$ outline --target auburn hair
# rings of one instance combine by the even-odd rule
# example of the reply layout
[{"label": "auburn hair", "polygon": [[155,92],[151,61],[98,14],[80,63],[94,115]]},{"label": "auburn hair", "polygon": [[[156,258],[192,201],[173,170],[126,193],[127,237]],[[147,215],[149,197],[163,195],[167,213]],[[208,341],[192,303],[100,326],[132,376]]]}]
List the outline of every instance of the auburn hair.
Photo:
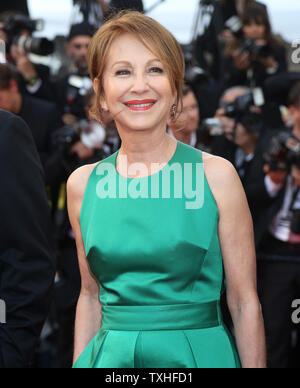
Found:
[{"label": "auburn hair", "polygon": [[98,121],[103,122],[103,111],[100,103],[100,99],[104,91],[103,84],[103,78],[106,64],[110,49],[114,41],[123,34],[131,34],[140,40],[149,50],[155,54],[165,67],[173,92],[177,94],[177,115],[179,115],[182,108],[182,86],[184,82],[185,68],[185,62],[183,53],[180,45],[173,35],[164,27],[159,23],[153,19],[139,12],[133,11],[121,11],[106,22],[95,34],[89,46],[88,53],[88,58],[90,74],[91,78],[98,81],[98,86],[96,89],[96,101],[90,112],[93,117]]}]

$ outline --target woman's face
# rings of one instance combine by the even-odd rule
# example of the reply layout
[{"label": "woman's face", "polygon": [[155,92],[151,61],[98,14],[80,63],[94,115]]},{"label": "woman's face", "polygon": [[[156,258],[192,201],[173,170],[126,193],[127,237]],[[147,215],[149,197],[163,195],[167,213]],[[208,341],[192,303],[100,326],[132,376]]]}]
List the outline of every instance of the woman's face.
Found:
[{"label": "woman's face", "polygon": [[264,24],[258,24],[254,21],[250,22],[252,23],[246,24],[244,25],[243,30],[244,34],[247,39],[265,39],[266,35],[266,28]]},{"label": "woman's face", "polygon": [[137,38],[130,34],[125,34],[115,40],[111,46],[104,72],[103,79],[103,84],[104,92],[100,102],[103,109],[109,109],[115,120],[118,127],[128,130],[152,130],[158,128],[165,130],[168,117],[172,106],[176,100],[176,96],[173,95],[171,84],[165,68],[158,58],[141,43]]},{"label": "woman's face", "polygon": [[235,138],[234,140],[235,144],[239,146],[240,147],[247,146],[251,144],[255,141],[254,139],[254,135],[251,134],[242,124],[238,123],[236,129]]},{"label": "woman's face", "polygon": [[194,132],[198,129],[199,125],[200,117],[199,106],[195,96],[194,93],[190,92],[183,99],[183,115],[184,113],[186,119],[185,132]]}]

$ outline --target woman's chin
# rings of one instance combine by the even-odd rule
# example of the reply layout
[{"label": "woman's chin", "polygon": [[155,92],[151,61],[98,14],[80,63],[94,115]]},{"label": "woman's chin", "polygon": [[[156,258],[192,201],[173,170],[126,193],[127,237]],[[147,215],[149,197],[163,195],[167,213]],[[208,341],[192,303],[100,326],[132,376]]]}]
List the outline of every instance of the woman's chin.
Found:
[{"label": "woman's chin", "polygon": [[120,127],[127,128],[132,131],[146,131],[159,126],[160,124],[161,123],[156,120],[154,120],[136,117],[135,119],[125,122],[119,123]]}]

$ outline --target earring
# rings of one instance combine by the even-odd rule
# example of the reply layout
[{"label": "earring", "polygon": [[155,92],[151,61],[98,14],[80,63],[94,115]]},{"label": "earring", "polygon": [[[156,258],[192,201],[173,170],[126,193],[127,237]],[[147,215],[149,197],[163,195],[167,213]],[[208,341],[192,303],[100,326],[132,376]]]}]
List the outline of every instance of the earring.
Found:
[{"label": "earring", "polygon": [[177,109],[177,105],[175,104],[173,104],[171,110],[171,120],[174,121],[176,117]]}]

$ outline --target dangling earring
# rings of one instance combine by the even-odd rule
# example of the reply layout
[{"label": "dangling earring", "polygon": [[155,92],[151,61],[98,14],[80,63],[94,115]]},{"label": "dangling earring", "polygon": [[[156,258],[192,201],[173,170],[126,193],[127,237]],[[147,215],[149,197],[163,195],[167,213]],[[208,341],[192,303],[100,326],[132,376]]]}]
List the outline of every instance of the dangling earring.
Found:
[{"label": "dangling earring", "polygon": [[175,104],[173,104],[171,110],[171,120],[174,121],[176,117],[177,109],[177,105]]}]

